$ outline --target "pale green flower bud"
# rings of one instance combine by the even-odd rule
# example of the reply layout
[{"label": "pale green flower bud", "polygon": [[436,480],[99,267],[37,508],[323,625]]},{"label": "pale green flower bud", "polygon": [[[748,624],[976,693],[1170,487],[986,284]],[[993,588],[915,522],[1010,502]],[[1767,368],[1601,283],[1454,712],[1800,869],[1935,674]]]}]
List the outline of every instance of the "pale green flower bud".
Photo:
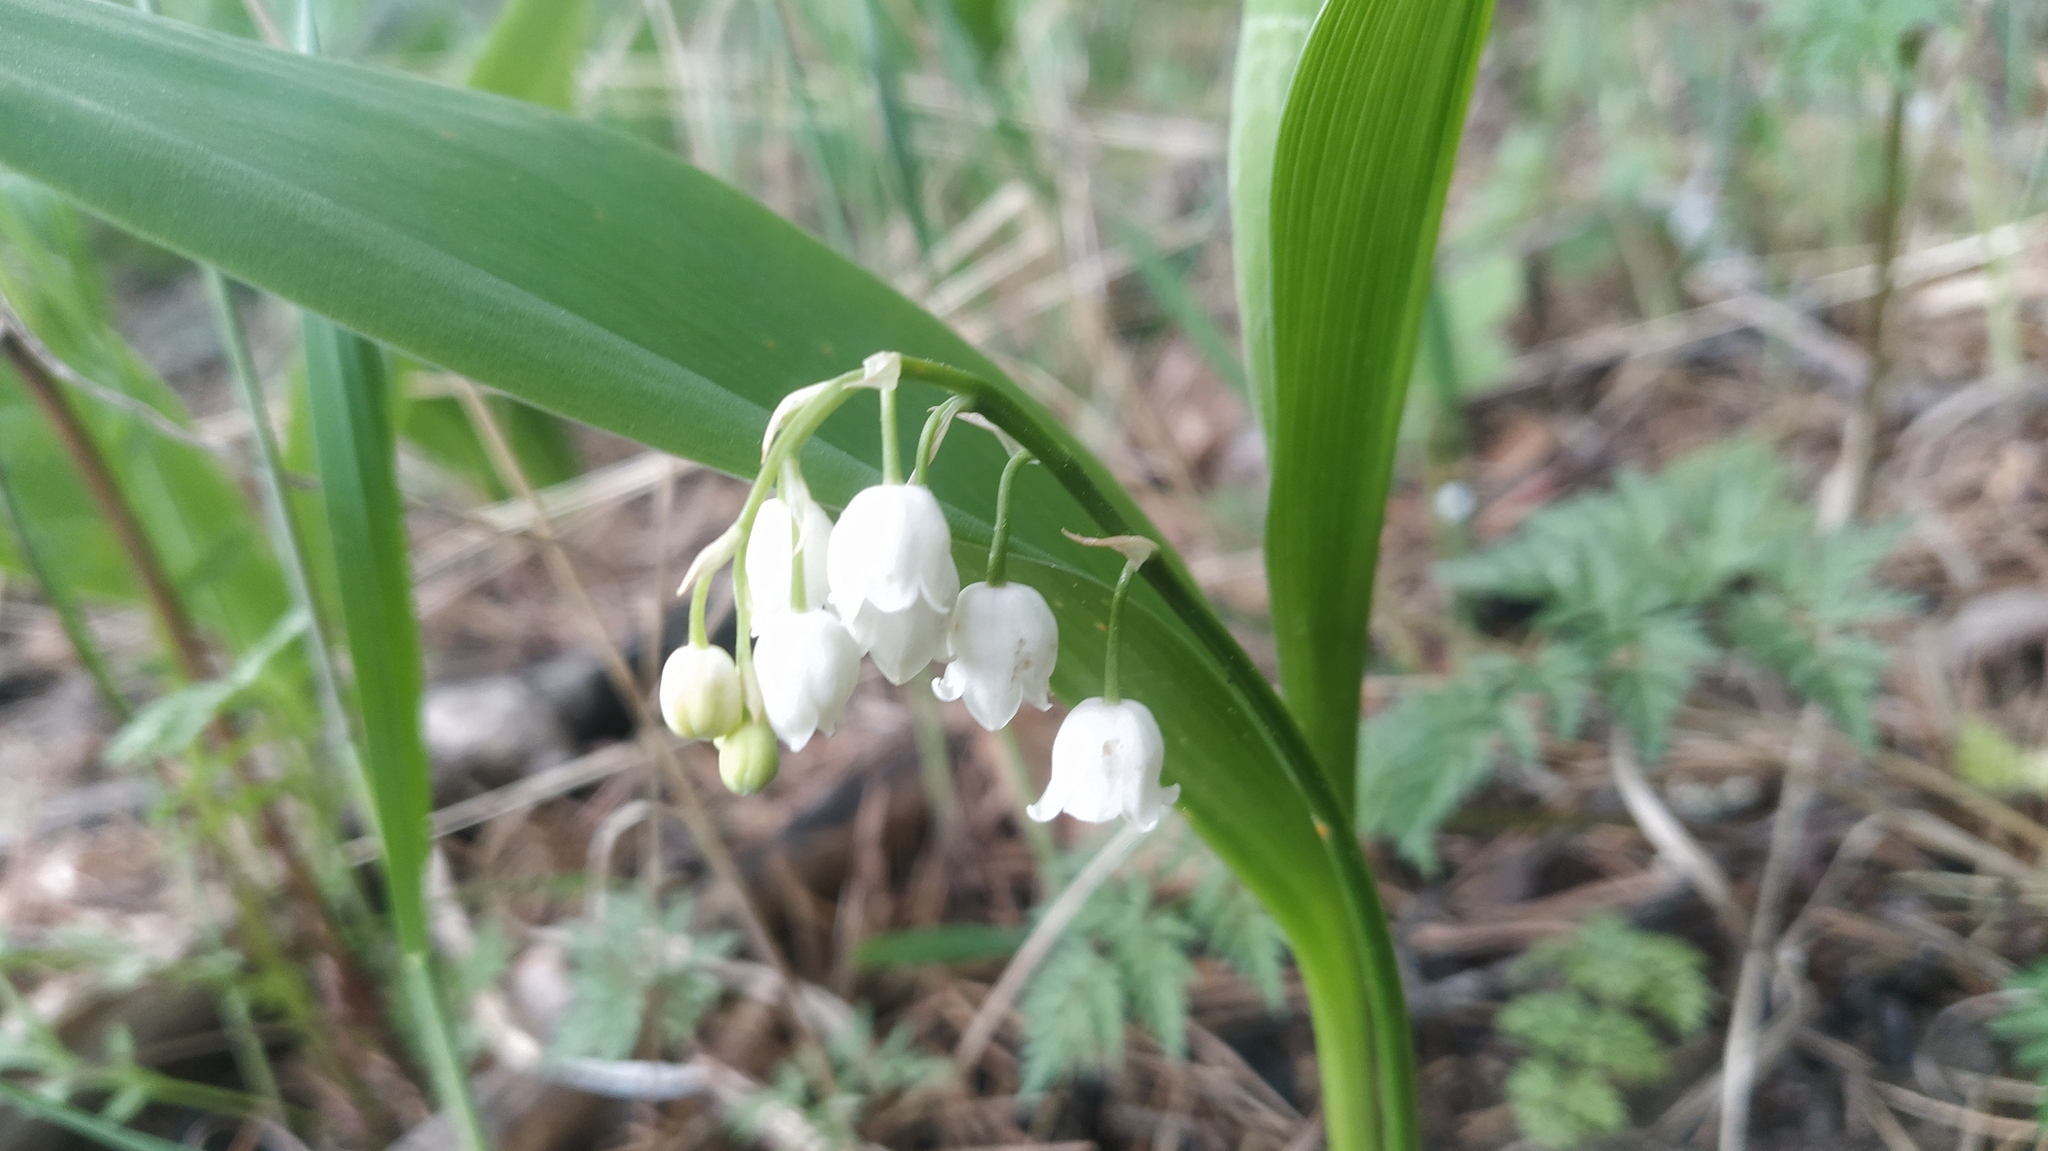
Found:
[{"label": "pale green flower bud", "polygon": [[732,733],[743,721],[743,698],[740,678],[732,656],[720,647],[686,645],[673,651],[664,665],[659,688],[659,701],[663,718],[673,731],[686,738],[713,739]]},{"label": "pale green flower bud", "polygon": [[775,735],[766,723],[755,721],[744,725],[717,741],[720,775],[727,787],[736,794],[747,795],[757,792],[773,780],[779,768],[779,750]]}]

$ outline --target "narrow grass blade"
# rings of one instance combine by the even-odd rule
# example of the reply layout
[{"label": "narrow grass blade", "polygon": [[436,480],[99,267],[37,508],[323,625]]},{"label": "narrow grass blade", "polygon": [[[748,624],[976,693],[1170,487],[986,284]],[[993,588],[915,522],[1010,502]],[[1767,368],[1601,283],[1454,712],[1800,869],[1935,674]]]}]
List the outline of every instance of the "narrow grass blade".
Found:
[{"label": "narrow grass blade", "polygon": [[114,1151],[184,1151],[182,1145],[118,1125],[60,1102],[32,1093],[4,1079],[0,1079],[0,1100],[44,1121]]},{"label": "narrow grass blade", "polygon": [[469,75],[471,88],[497,93],[555,109],[571,110],[574,94],[575,69],[585,47],[590,18],[591,0],[508,0]]},{"label": "narrow grass blade", "polygon": [[8,470],[6,453],[0,449],[0,510],[4,510],[14,542],[14,555],[40,588],[55,614],[81,666],[88,672],[110,714],[125,722],[131,711],[115,680],[71,587],[57,578],[44,558],[44,551],[14,489]]},{"label": "narrow grass blade", "polygon": [[362,729],[362,761],[383,856],[390,916],[400,949],[400,992],[442,1105],[455,1113],[457,1127],[471,1151],[483,1151],[481,1128],[431,976],[425,894],[431,799],[430,770],[420,728],[424,673],[413,603],[403,507],[397,488],[385,356],[377,346],[309,313],[303,323],[319,478],[337,556],[337,582],[353,668]]},{"label": "narrow grass blade", "polygon": [[[282,578],[246,502],[221,463],[184,431],[192,423],[179,398],[122,339],[114,326],[111,299],[89,244],[85,219],[72,205],[12,173],[0,173],[0,292],[51,352],[95,389],[66,385],[65,400],[102,455],[124,502],[132,511],[179,599],[203,630],[239,649],[262,638],[287,607]],[[85,597],[140,601],[143,593],[118,542],[90,498],[77,471],[13,374],[0,368],[0,448],[12,466],[15,493],[25,518],[34,524],[52,577]]]},{"label": "narrow grass blade", "polygon": [[1142,229],[1123,221],[1116,221],[1112,230],[1119,244],[1130,253],[1141,278],[1161,307],[1200,353],[1233,389],[1248,400],[1252,400],[1243,362],[1234,352],[1214,318],[1196,297],[1179,271],[1174,268]]}]

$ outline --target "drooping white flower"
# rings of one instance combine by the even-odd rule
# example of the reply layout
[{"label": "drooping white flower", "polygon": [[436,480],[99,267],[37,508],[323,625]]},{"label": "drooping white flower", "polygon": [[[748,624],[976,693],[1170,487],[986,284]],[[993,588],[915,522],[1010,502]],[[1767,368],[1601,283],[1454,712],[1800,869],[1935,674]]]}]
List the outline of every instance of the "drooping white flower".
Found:
[{"label": "drooping white flower", "polygon": [[949,664],[943,676],[932,683],[935,696],[947,702],[964,698],[970,715],[985,729],[995,732],[1009,723],[1023,701],[1043,711],[1049,706],[1049,680],[1057,655],[1057,622],[1042,595],[1028,585],[975,583],[961,590],[956,601],[949,630]]},{"label": "drooping white flower", "polygon": [[850,501],[833,533],[826,563],[831,604],[863,651],[869,653],[891,683],[903,684],[929,663],[946,655],[946,634],[959,586],[949,527],[934,495],[920,484],[884,484],[864,489]]},{"label": "drooping white flower", "polygon": [[1064,812],[1086,822],[1104,822],[1123,815],[1140,830],[1150,830],[1179,795],[1180,786],[1161,787],[1160,775],[1164,754],[1163,736],[1150,710],[1138,701],[1091,698],[1076,706],[1059,728],[1051,752],[1051,778],[1043,796],[1026,810],[1033,819],[1044,823]]},{"label": "drooping white flower", "polygon": [[685,645],[674,650],[664,663],[658,693],[662,716],[671,729],[685,738],[712,739],[726,735],[739,726],[743,718],[742,686],[733,658],[722,647]]},{"label": "drooping white flower", "polygon": [[803,560],[806,609],[824,608],[828,591],[827,556],[833,523],[823,509],[807,498],[797,501],[801,510],[793,515],[790,505],[778,498],[769,498],[758,509],[746,551],[747,580],[750,593],[750,633],[760,635],[767,621],[793,612],[791,593],[794,561],[800,551]]},{"label": "drooping white flower", "polygon": [[843,715],[859,674],[860,650],[841,622],[827,610],[784,614],[764,624],[754,650],[754,666],[767,719],[774,732],[794,751],[803,748],[817,730],[830,735]]}]

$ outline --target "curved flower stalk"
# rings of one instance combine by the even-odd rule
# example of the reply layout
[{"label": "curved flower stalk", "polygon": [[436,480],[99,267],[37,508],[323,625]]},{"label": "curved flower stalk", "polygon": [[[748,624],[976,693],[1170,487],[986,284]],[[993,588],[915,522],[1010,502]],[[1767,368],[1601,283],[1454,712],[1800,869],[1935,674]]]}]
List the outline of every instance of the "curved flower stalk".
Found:
[{"label": "curved flower stalk", "polygon": [[985,729],[995,732],[1008,724],[1025,701],[1041,711],[1050,707],[1049,682],[1057,657],[1058,637],[1057,620],[1037,589],[1007,581],[1010,499],[1016,473],[1035,459],[992,425],[982,423],[1002,439],[1012,454],[999,483],[996,518],[985,581],[966,587],[957,598],[948,635],[949,667],[932,685],[936,697],[947,702],[964,699],[970,715]]},{"label": "curved flower stalk", "polygon": [[1134,576],[1158,546],[1144,537],[1122,536],[1099,539],[1068,535],[1079,543],[1112,548],[1125,555],[1126,563],[1112,594],[1106,646],[1103,696],[1082,701],[1070,712],[1056,735],[1052,753],[1052,775],[1044,795],[1026,810],[1032,819],[1045,823],[1063,812],[1085,822],[1105,822],[1121,816],[1141,830],[1150,830],[1180,795],[1179,785],[1162,786],[1160,776],[1164,759],[1164,738],[1150,709],[1138,701],[1122,699],[1119,692],[1119,641],[1121,610]]}]

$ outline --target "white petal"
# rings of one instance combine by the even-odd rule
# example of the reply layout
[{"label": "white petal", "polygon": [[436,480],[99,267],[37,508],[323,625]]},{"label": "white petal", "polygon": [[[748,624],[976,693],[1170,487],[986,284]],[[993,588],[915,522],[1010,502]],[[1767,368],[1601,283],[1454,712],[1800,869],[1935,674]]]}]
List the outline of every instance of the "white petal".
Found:
[{"label": "white petal", "polygon": [[949,666],[943,674],[932,681],[933,692],[936,698],[942,701],[951,702],[959,700],[967,688],[967,680],[964,670],[964,665],[956,663]]},{"label": "white petal", "polygon": [[859,650],[840,622],[827,611],[788,614],[766,624],[753,656],[769,725],[793,751],[804,747],[816,730],[830,734],[839,722],[858,677]]},{"label": "white petal", "polygon": [[778,498],[769,498],[758,510],[746,554],[751,612],[750,632],[758,636],[765,621],[795,611],[790,598],[795,555],[800,551],[803,556],[807,610],[825,607],[828,589],[826,561],[833,525],[828,515],[816,503],[804,502],[800,537],[788,505]]},{"label": "white petal", "polygon": [[933,609],[919,599],[898,613],[886,613],[871,603],[863,606],[848,627],[857,643],[864,648],[890,683],[902,685],[944,654],[948,615]]},{"label": "white petal", "polygon": [[827,572],[832,605],[846,619],[856,616],[864,604],[873,604],[887,614],[902,611],[920,597],[936,610],[949,611],[958,590],[957,569],[952,560],[950,530],[934,496],[923,485],[876,485],[856,494],[843,513],[828,554]]}]

